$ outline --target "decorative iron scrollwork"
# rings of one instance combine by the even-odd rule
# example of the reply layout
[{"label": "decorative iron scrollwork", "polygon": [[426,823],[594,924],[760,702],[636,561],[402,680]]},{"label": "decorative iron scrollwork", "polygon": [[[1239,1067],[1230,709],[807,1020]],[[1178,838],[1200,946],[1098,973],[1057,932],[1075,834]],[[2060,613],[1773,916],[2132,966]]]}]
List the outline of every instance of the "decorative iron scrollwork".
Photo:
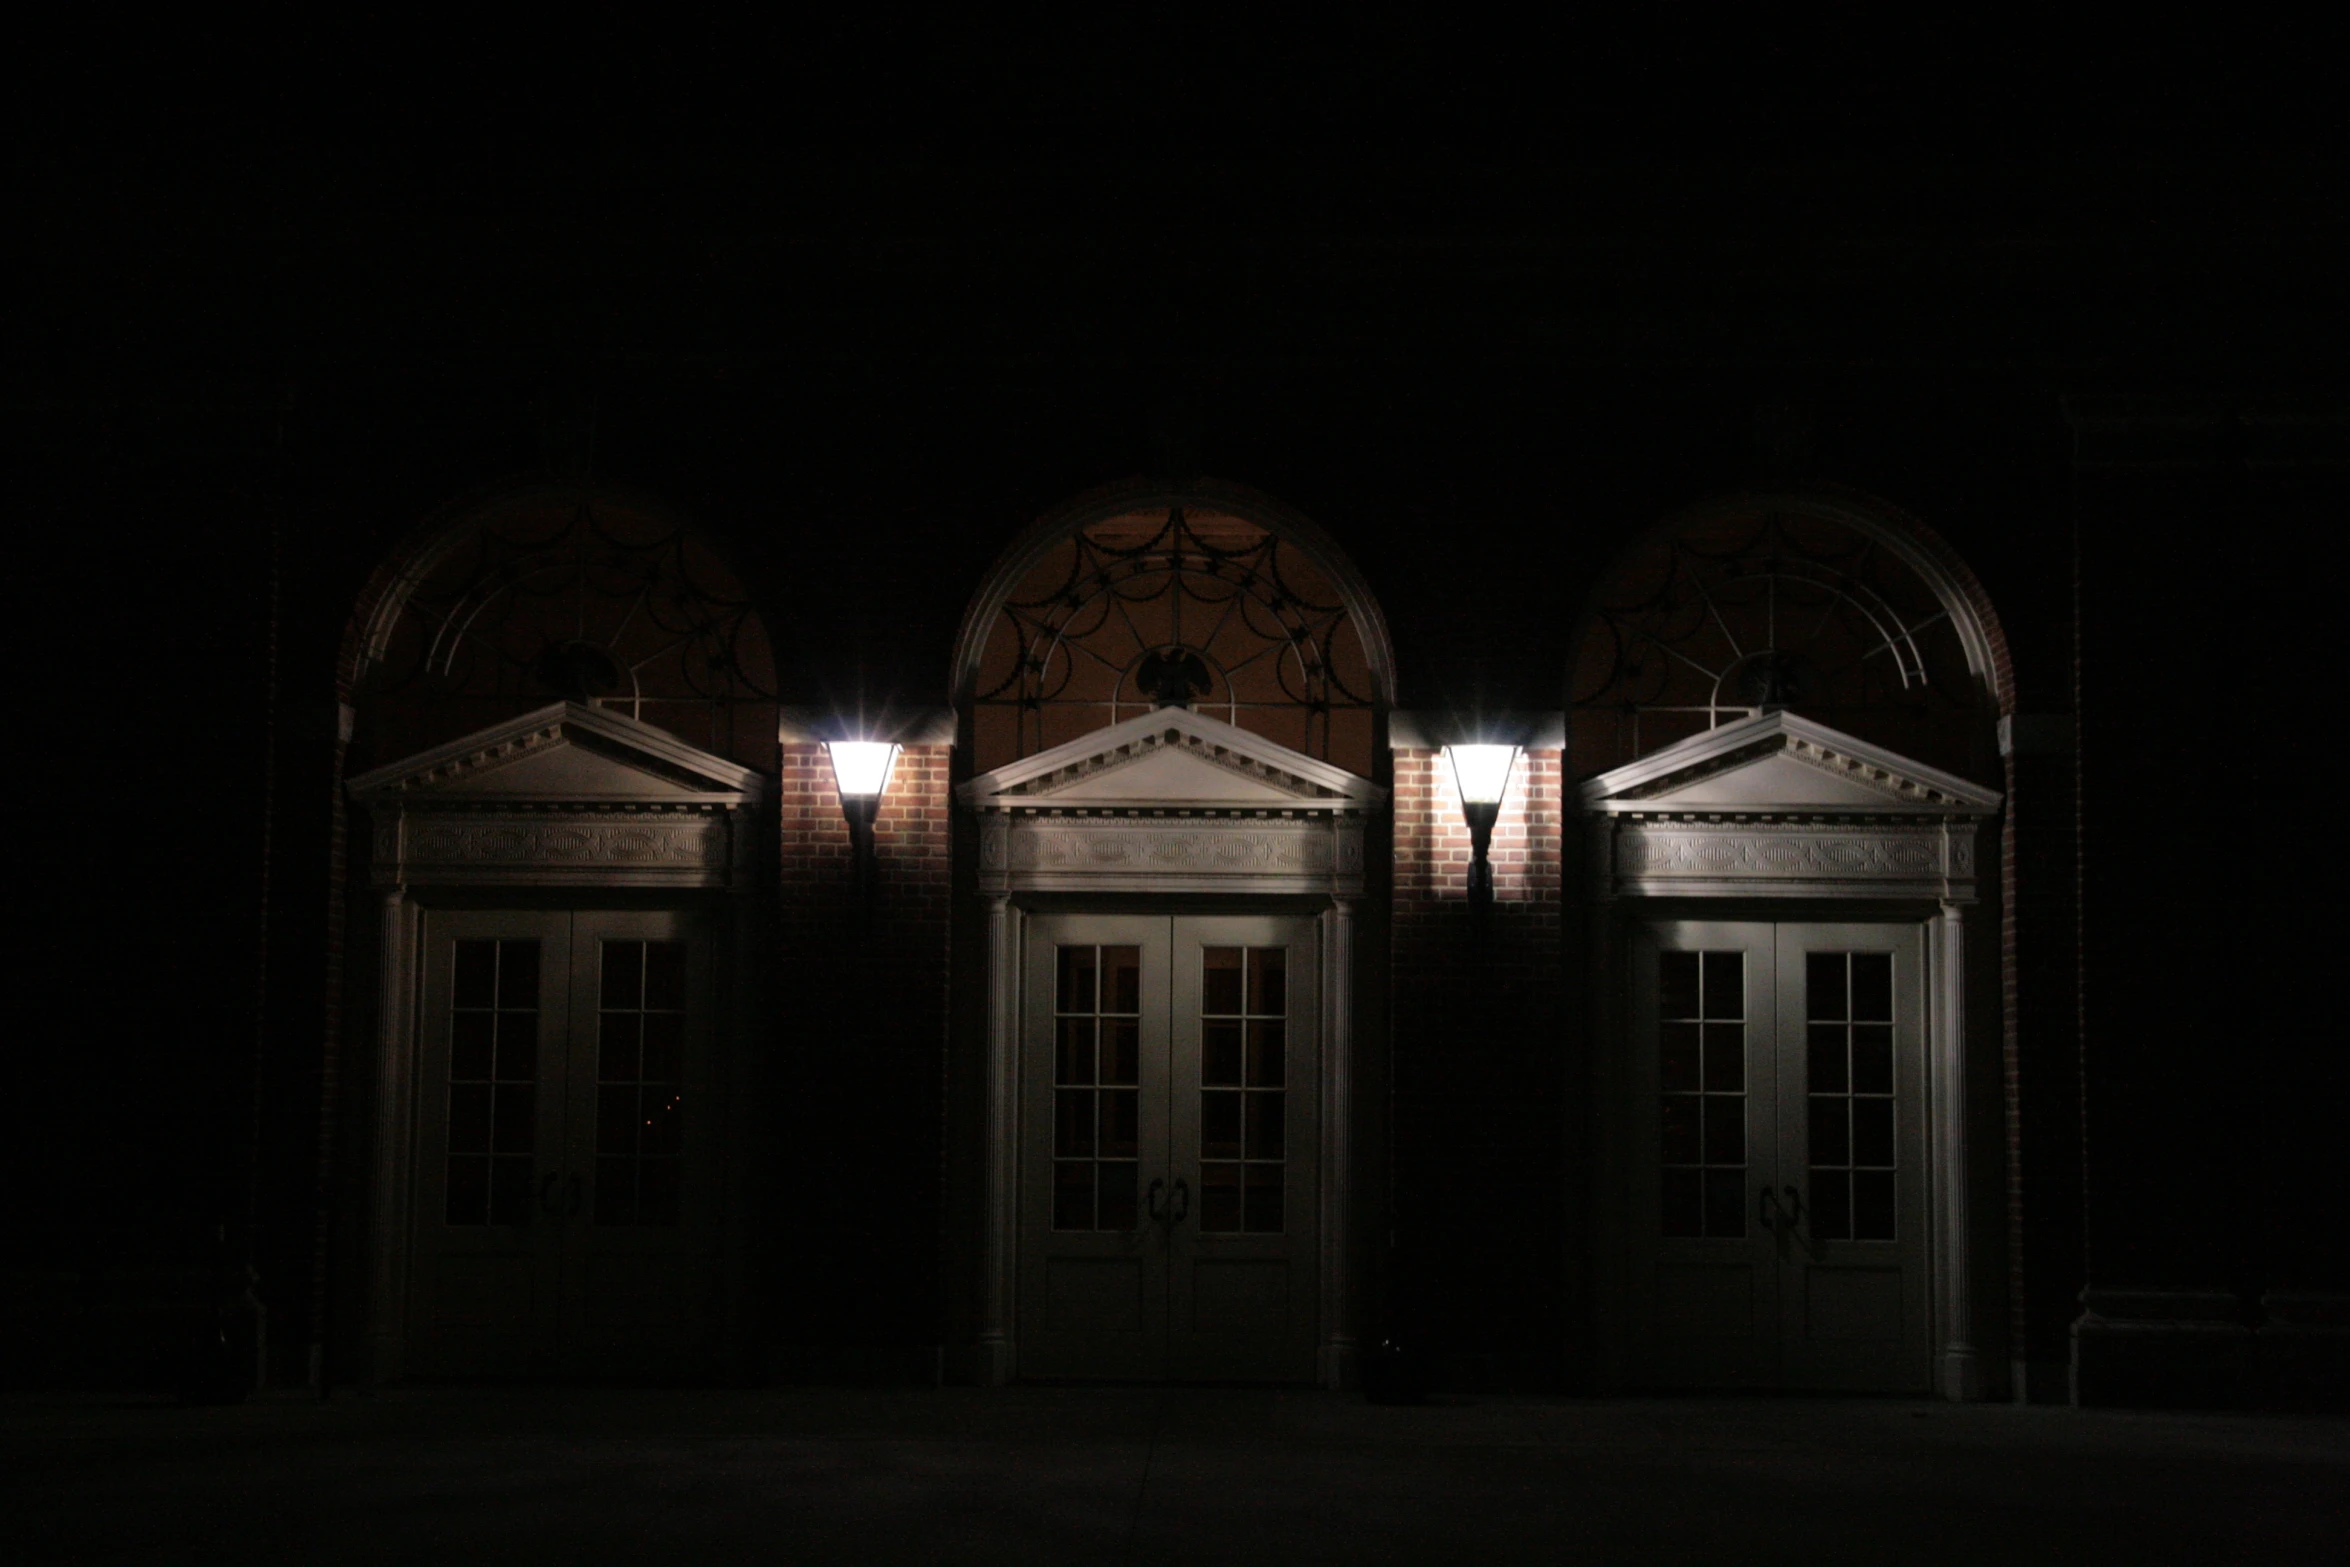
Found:
[{"label": "decorative iron scrollwork", "polygon": [[412,712],[397,728],[422,732],[436,728],[423,711],[454,706],[469,715],[563,699],[602,706],[759,765],[761,739],[772,745],[772,720],[742,711],[775,702],[776,681],[768,638],[748,595],[712,549],[690,528],[631,507],[578,497],[532,496],[473,517],[418,563],[364,673],[363,702]]},{"label": "decorative iron scrollwork", "polygon": [[987,648],[976,698],[984,751],[1008,750],[1001,763],[1156,707],[1184,705],[1345,765],[1356,747],[1369,751],[1372,682],[1359,634],[1335,589],[1310,557],[1262,527],[1231,516],[1193,517],[1178,505],[1164,515],[1119,517],[1081,529],[1033,571],[1005,603]]}]

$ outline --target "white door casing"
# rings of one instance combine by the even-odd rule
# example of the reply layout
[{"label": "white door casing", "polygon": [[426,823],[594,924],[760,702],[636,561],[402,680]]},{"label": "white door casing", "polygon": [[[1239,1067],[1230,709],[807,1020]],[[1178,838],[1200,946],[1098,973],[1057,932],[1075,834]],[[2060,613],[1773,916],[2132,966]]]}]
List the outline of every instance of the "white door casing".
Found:
[{"label": "white door casing", "polygon": [[[1188,905],[1233,912],[1265,899],[1266,917],[1319,905],[1310,920],[1319,1077],[1312,1116],[1313,1257],[1286,1254],[1294,1319],[1314,1322],[1313,1376],[1334,1387],[1349,1377],[1355,1333],[1349,1291],[1352,1082],[1353,903],[1362,895],[1364,828],[1387,798],[1381,787],[1229,724],[1173,707],[1130,719],[962,785],[958,797],[979,816],[979,891],[987,902],[989,989],[981,1377],[992,1384],[1059,1371],[1025,1366],[1022,1268],[1024,1119],[1038,1112],[1023,1095],[1023,1041],[1033,1010],[1024,999],[1036,953],[1053,943],[1030,932],[1091,894],[1130,907],[1139,895],[1174,917]],[[1311,1307],[1295,1293],[1299,1268],[1311,1271]],[[1176,1374],[1214,1375],[1187,1369],[1180,1354],[1169,1364]]]},{"label": "white door casing", "polygon": [[[2001,802],[1998,793],[1780,711],[1725,725],[1584,783],[1580,792],[1589,829],[1588,862],[1599,913],[1592,963],[1596,1037],[1610,1044],[1595,1055],[1603,1242],[1600,1332],[1608,1374],[1620,1381],[1653,1374],[1653,1326],[1643,1318],[1642,1160],[1656,1158],[1657,1102],[1642,1103],[1642,1051],[1655,1049],[1653,999],[1641,996],[1642,953],[1684,938],[1694,920],[1758,952],[1756,931],[1841,926],[1834,938],[1912,955],[1900,960],[1918,1031],[1917,1091],[1898,1100],[1914,1123],[1926,1179],[1904,1192],[1922,1205],[1923,1281],[1901,1274],[1900,1297],[1930,1319],[1930,1384],[1948,1399],[1980,1397],[1980,1369],[1972,1328],[1965,1065],[1971,1048],[1966,1007],[1965,911],[1977,894],[1977,833]],[[1867,1374],[1781,1359],[1771,1378],[1796,1385],[1909,1383],[1915,1375],[1895,1365]],[[1774,933],[1771,977],[1773,1045],[1794,1020]],[[1867,1289],[1847,1277],[1824,1287],[1853,1297]],[[1761,1374],[1752,1368],[1724,1380],[1752,1382]],[[1772,1061],[1801,1060],[1791,1046]],[[1693,1369],[1707,1354],[1685,1350]],[[1775,1148],[1795,1133],[1774,1131]]]},{"label": "white door casing", "polygon": [[[574,1351],[604,1365],[675,1368],[681,1320],[705,1323],[724,1315],[728,1241],[748,1228],[728,1149],[741,1135],[740,1065],[723,1045],[751,1031],[747,986],[757,809],[770,787],[758,773],[699,751],[659,729],[588,705],[557,703],[351,780],[350,792],[371,818],[371,877],[381,909],[367,1287],[369,1379],[450,1369],[473,1353],[489,1354],[502,1331],[458,1332],[417,1319],[420,1303],[449,1300],[441,1257],[478,1257],[483,1317],[503,1315],[495,1258],[527,1257],[504,1270],[528,1274],[550,1358]],[[446,1196],[450,1027],[450,942],[504,934],[543,944],[540,1049],[550,1075],[533,1157],[557,1149],[567,1162],[534,1171],[531,1232],[418,1241]],[[674,1232],[647,1237],[630,1225],[593,1223],[591,1174],[603,1031],[611,1024],[600,990],[602,942],[682,941],[691,952],[691,1080],[683,1085],[694,1203]],[[569,1215],[571,1175],[580,1175],[580,1214]],[[579,1233],[567,1244],[549,1240],[568,1224]]]}]

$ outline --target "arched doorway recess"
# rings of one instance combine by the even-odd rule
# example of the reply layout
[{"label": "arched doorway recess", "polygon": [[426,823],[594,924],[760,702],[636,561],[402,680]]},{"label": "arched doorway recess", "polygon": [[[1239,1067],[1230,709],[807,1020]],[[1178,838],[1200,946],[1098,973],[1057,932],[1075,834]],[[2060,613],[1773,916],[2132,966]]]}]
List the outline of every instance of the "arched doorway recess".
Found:
[{"label": "arched doorway recess", "polygon": [[1047,518],[1006,551],[974,602],[958,645],[954,688],[972,770],[958,797],[977,819],[979,856],[968,890],[984,912],[986,1015],[979,1349],[981,1378],[1173,1378],[1342,1383],[1355,1348],[1362,1207],[1371,1195],[1357,1168],[1362,906],[1385,789],[1375,782],[1393,690],[1393,663],[1377,605],[1345,556],[1306,519],[1238,487],[1204,482],[1102,490]]},{"label": "arched doorway recess", "polygon": [[1978,829],[2001,809],[1994,721],[2011,706],[2004,638],[1977,581],[1938,537],[1893,509],[1846,493],[1735,496],[1671,518],[1628,548],[1587,605],[1570,682],[1570,753],[1578,767],[1593,897],[1594,1104],[1599,1107],[1599,1364],[1613,1385],[1811,1387],[1982,1396],[1981,1325],[1993,1316],[2002,1108],[1983,1091],[2004,1045],[1991,997],[2011,954],[1979,939],[1978,898],[1999,892]]},{"label": "arched doorway recess", "polygon": [[[643,496],[521,483],[468,499],[416,530],[377,570],[348,626],[340,672],[345,719],[336,793],[364,809],[368,829],[351,860],[367,893],[336,889],[336,916],[350,903],[374,949],[356,998],[373,1020],[364,1057],[372,1091],[363,1160],[368,1225],[363,1266],[365,1373],[373,1381],[405,1376],[705,1374],[741,1348],[722,1341],[723,1323],[738,1320],[747,1202],[737,1150],[748,1114],[740,1042],[752,1035],[752,893],[762,878],[760,810],[775,755],[774,671],[764,628],[738,578],[706,535]],[[331,995],[330,1082],[343,1009]]]}]

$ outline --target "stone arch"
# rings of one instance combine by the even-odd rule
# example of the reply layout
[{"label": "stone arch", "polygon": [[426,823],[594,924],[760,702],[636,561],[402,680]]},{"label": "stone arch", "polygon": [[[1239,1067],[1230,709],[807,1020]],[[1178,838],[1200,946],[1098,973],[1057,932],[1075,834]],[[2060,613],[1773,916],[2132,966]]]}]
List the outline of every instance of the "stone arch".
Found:
[{"label": "stone arch", "polygon": [[[1581,605],[1567,680],[1570,765],[1579,776],[1604,771],[1694,732],[1769,706],[1845,708],[1811,714],[1924,759],[1972,776],[1997,776],[1994,724],[2014,710],[2014,677],[2006,634],[1981,582],[1955,549],[1925,522],[1876,497],[1835,486],[1734,491],[1688,506],[1641,531],[1613,560]],[[1776,617],[1780,586],[1793,586],[1804,614],[1789,621],[1799,638],[1815,626],[1837,628],[1850,682],[1831,696],[1831,672],[1805,663]],[[1768,603],[1769,648],[1741,643],[1738,614]],[[1692,701],[1700,666],[1711,676],[1711,697]],[[1726,610],[1717,589],[1756,595]],[[1674,646],[1677,631],[1706,650]]]},{"label": "stone arch", "polygon": [[1180,483],[1134,479],[1094,490],[1040,517],[1000,555],[968,606],[956,643],[950,682],[969,766],[982,772],[1152,706],[1158,694],[1178,694],[1207,711],[1368,777],[1374,771],[1395,689],[1393,649],[1376,597],[1344,551],[1315,522],[1240,484],[1198,478]]}]

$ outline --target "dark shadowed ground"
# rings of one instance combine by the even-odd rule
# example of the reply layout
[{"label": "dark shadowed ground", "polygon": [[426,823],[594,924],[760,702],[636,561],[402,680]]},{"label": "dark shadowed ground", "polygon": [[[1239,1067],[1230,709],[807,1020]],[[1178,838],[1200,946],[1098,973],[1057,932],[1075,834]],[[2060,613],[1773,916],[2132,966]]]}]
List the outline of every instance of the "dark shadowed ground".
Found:
[{"label": "dark shadowed ground", "polygon": [[1311,1392],[1031,1388],[1000,1392],[797,1392],[423,1391],[205,1410],[101,1397],[18,1398],[0,1407],[0,1492],[16,1562],[957,1562],[2339,1562],[2350,1560],[2350,1422],[2326,1418],[2155,1414],[1849,1400],[1473,1400],[1392,1409]]}]

